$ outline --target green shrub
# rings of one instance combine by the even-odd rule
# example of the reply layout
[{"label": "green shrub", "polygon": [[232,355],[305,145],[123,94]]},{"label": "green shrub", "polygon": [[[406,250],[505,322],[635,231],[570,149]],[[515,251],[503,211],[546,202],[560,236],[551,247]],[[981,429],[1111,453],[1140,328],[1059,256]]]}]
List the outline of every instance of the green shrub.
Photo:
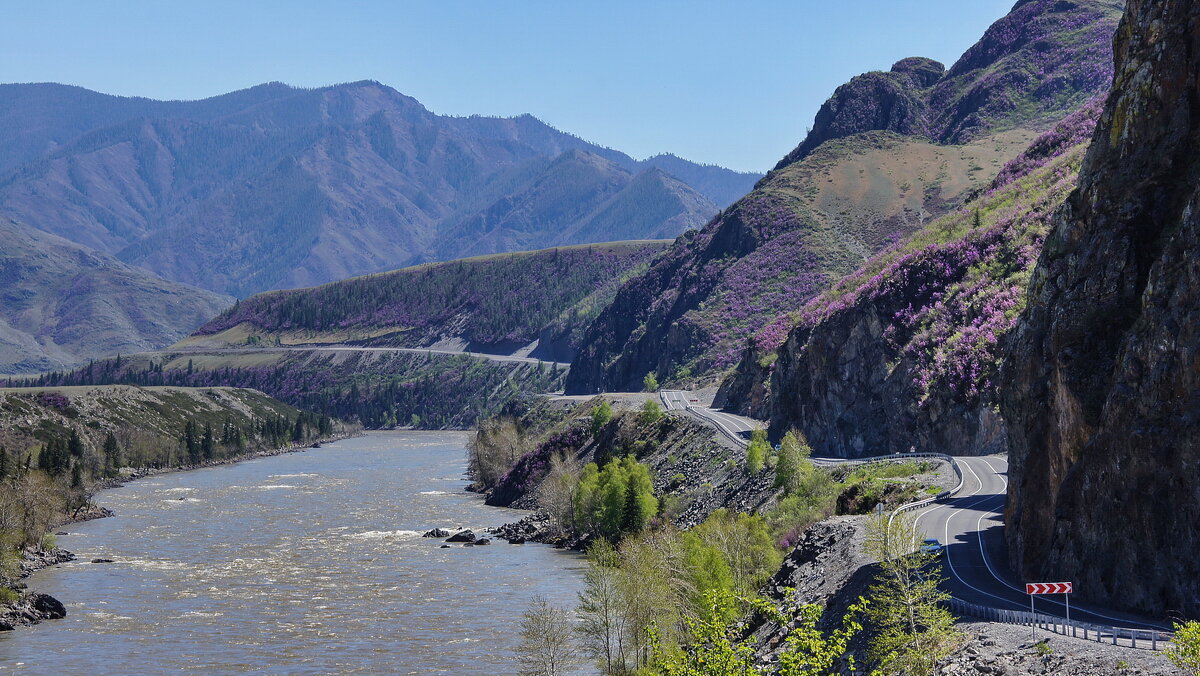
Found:
[{"label": "green shrub", "polygon": [[652,372],[646,374],[643,380],[644,390],[647,392],[657,392],[659,388],[659,383],[656,375]]},{"label": "green shrub", "polygon": [[606,399],[593,408],[591,414],[591,429],[593,437],[598,435],[600,431],[611,419],[613,414],[611,405]]},{"label": "green shrub", "polygon": [[771,448],[766,436],[765,430],[755,430],[752,434],[751,442],[748,444],[746,454],[746,468],[748,473],[752,475],[757,475],[763,470],[766,457],[769,453]]},{"label": "green shrub", "polygon": [[644,426],[648,426],[657,422],[664,416],[662,409],[655,400],[651,399],[645,402],[637,418],[639,425]]},{"label": "green shrub", "polygon": [[619,539],[622,535],[641,531],[658,512],[658,500],[654,497],[649,468],[630,455],[620,459],[611,460],[601,469],[594,463],[589,463],[582,472],[574,499],[575,513],[575,522],[587,530],[614,541]]}]

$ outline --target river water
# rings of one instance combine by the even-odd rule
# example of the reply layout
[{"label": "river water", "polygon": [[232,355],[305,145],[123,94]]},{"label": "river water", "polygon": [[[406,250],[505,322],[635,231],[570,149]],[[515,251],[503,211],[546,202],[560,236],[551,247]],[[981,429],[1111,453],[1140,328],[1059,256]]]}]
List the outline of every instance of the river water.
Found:
[{"label": "river water", "polygon": [[[68,618],[0,634],[0,671],[47,674],[129,674],[188,673],[289,674],[318,673],[515,674],[511,653],[518,639],[521,612],[536,593],[561,606],[573,605],[581,584],[582,560],[571,554],[536,544],[516,546],[494,540],[490,546],[440,548],[441,540],[420,538],[420,532],[433,527],[482,529],[519,518],[520,512],[484,506],[479,496],[464,492],[465,433],[376,433],[311,450],[208,469],[152,477],[100,494],[96,500],[117,516],[72,526],[58,541],[81,560],[36,573],[29,585],[65,602]],[[88,563],[101,557],[115,560],[109,564]]]}]

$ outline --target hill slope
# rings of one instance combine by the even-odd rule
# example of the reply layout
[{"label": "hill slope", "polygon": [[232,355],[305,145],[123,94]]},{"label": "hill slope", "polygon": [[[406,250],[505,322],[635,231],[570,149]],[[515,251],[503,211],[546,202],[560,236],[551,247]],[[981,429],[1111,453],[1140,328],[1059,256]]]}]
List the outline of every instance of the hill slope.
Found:
[{"label": "hill slope", "polygon": [[569,392],[580,393],[634,388],[648,372],[657,372],[660,381],[707,377],[736,363],[748,335],[801,306],[836,280],[854,271],[876,252],[950,210],[981,188],[1040,133],[1106,88],[1111,67],[1111,39],[1119,13],[1119,4],[1105,0],[1028,0],[999,22],[948,71],[929,59],[905,58],[886,73],[866,74],[838,90],[823,109],[814,132],[749,194],[699,231],[685,235],[642,276],[630,281],[592,327],[566,381]]},{"label": "hill slope", "polygon": [[175,342],[233,302],[232,298],[161,279],[150,273],[49,234],[0,218],[0,345],[0,373],[27,373],[73,366],[93,358],[160,348]]},{"label": "hill slope", "polygon": [[547,360],[569,362],[583,328],[610,299],[622,281],[646,268],[668,242],[652,241],[593,245],[489,256],[421,266],[341,281],[314,288],[272,292],[250,297],[201,327],[193,337],[182,342],[179,347],[215,347],[251,344],[299,345],[345,343],[413,348],[438,345],[478,352],[507,354],[519,350]]},{"label": "hill slope", "polygon": [[[435,116],[413,99],[375,82],[361,82],[303,91],[274,83],[194,103],[117,98],[59,85],[0,85],[0,117],[14,133],[0,145],[12,153],[6,177],[0,174],[0,214],[146,267],[167,278],[237,295],[272,289],[314,284],[427,260],[444,260],[482,252],[678,234],[707,220],[728,197],[748,189],[759,176],[692,164],[665,155],[641,162],[558,131],[527,115],[509,119]],[[635,225],[636,232],[607,233],[614,213],[653,213]],[[699,188],[661,174],[686,174]],[[495,195],[491,202],[478,203],[480,191]],[[517,213],[498,218],[507,207]]]}]

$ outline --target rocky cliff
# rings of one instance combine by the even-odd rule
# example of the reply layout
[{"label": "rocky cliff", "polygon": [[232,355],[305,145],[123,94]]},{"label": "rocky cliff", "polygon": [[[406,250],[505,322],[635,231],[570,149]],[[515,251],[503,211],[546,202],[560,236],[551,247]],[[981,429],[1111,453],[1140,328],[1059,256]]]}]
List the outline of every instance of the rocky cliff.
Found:
[{"label": "rocky cliff", "polygon": [[1007,347],[1001,378],[1001,409],[1008,422],[1011,447],[1008,512],[1005,521],[1012,562],[1026,579],[1073,579],[1077,594],[1089,600],[1155,613],[1176,612],[1200,617],[1200,492],[1197,481],[1200,462],[1200,170],[1200,5],[1186,0],[1131,0],[1115,38],[1115,83],[1081,172],[1079,187],[1059,212],[1030,284],[1028,305]]}]

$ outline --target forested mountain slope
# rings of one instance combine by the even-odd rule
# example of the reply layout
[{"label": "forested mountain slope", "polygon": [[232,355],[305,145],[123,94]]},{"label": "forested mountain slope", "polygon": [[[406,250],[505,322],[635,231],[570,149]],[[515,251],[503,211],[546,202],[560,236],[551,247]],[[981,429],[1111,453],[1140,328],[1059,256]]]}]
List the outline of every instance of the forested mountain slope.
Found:
[{"label": "forested mountain slope", "polygon": [[0,373],[28,373],[74,366],[94,358],[166,347],[190,333],[198,326],[233,303],[232,298],[159,278],[151,273],[60,238],[0,217]]},{"label": "forested mountain slope", "polygon": [[1111,40],[1121,4],[1103,0],[1027,0],[994,25],[948,72],[929,59],[905,58],[886,73],[869,73],[840,88],[823,108],[813,133],[749,194],[697,232],[686,234],[643,275],[628,282],[591,328],[568,377],[568,391],[579,393],[636,388],[647,372],[655,372],[661,381],[705,379],[737,362],[747,336],[798,308],[881,250],[957,206],[984,187],[1039,134],[1107,88],[1111,71]]},{"label": "forested mountain slope", "polygon": [[182,342],[179,347],[217,347],[233,345],[275,344],[288,345],[349,343],[360,345],[408,347],[440,346],[471,351],[507,354],[519,350],[550,361],[569,362],[584,327],[611,299],[622,281],[644,270],[668,242],[652,241],[591,245],[497,255],[425,265],[336,282],[319,287],[265,293],[246,299],[200,328],[194,336]]},{"label": "forested mountain slope", "polygon": [[413,99],[372,81],[308,90],[270,84],[202,101],[170,102],[119,98],[59,85],[0,85],[0,117],[11,131],[0,146],[8,152],[0,174],[0,211],[22,222],[148,268],[165,277],[236,295],[318,283],[428,260],[451,259],[470,254],[629,238],[672,237],[705,221],[733,194],[743,193],[759,177],[660,156],[642,162],[562,133],[527,115],[514,118],[450,117],[432,114]]}]

